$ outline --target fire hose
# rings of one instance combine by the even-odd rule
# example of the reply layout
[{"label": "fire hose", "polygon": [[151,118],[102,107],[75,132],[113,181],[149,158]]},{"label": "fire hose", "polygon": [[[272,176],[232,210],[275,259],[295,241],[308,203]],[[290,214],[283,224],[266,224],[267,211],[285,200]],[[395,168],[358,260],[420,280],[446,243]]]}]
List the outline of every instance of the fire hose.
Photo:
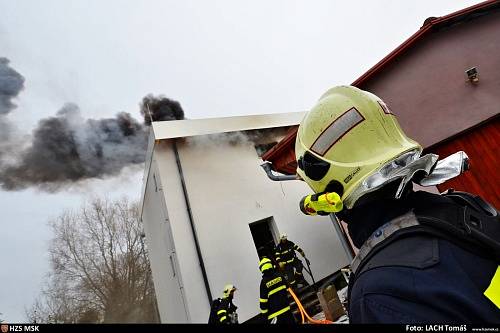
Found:
[{"label": "fire hose", "polygon": [[[309,315],[304,308],[302,304],[296,295],[291,288],[288,288],[288,291],[294,299],[296,303],[301,314],[302,324],[308,323],[317,324],[333,324],[333,322],[325,319],[323,320],[316,320],[309,316]],[[305,319],[305,317],[307,319],[307,323]]]}]

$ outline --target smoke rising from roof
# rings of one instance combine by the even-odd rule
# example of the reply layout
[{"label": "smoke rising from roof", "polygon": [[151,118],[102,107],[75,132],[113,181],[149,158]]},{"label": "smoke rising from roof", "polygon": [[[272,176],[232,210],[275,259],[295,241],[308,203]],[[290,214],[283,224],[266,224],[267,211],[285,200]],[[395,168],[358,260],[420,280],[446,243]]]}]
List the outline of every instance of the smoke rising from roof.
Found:
[{"label": "smoke rising from roof", "polygon": [[125,166],[144,162],[147,143],[147,133],[144,126],[140,124],[127,113],[119,113],[115,118],[99,119],[83,119],[77,106],[73,104],[66,104],[55,116],[40,120],[33,132],[31,145],[20,152],[16,163],[3,168],[0,172],[0,181],[4,189],[12,190],[36,186],[48,191],[54,191],[67,184],[89,178],[101,178],[105,176],[117,175]]},{"label": "smoke rising from roof", "polygon": [[[8,65],[10,60],[0,57],[0,187],[6,190],[17,190],[35,186],[45,191],[53,192],[80,181],[93,178],[101,178],[118,175],[126,166],[144,163],[147,146],[148,127],[152,121],[184,120],[184,111],[178,102],[161,95],[157,96],[150,94],[144,97],[139,105],[144,122],[141,124],[128,113],[120,112],[114,118],[94,119],[85,119],[77,105],[69,103],[65,105],[52,117],[41,119],[33,131],[29,140],[14,139],[13,124],[8,121],[8,116],[16,106],[12,101],[24,87],[24,77]],[[280,135],[284,129],[224,133],[191,138],[188,143],[201,144],[205,145],[266,143]]]},{"label": "smoke rising from roof", "polygon": [[290,127],[277,127],[279,128],[259,129],[212,134],[189,137],[185,139],[185,143],[193,145],[208,147],[215,145],[258,145],[276,143],[282,139],[287,133]]},{"label": "smoke rising from roof", "polygon": [[17,190],[35,186],[45,191],[54,192],[66,186],[82,180],[117,175],[125,167],[144,162],[147,146],[148,127],[151,123],[151,118],[145,112],[146,104],[149,108],[153,121],[162,120],[184,119],[184,113],[179,103],[163,96],[146,95],[141,104],[141,112],[144,117],[144,124],[140,123],[128,113],[120,112],[114,118],[94,119],[85,119],[76,104],[66,104],[52,117],[41,119],[32,133],[30,142],[26,145],[8,135],[11,130],[11,126],[6,117],[15,107],[12,101],[24,87],[24,78],[8,65],[9,61],[5,58],[0,58],[0,140],[0,187],[6,190]]},{"label": "smoke rising from roof", "polygon": [[152,121],[161,121],[176,120],[180,120],[184,119],[184,112],[181,106],[178,102],[161,95],[157,97],[149,94],[144,97],[140,106],[140,111],[144,118],[144,122],[146,125],[150,125]]}]

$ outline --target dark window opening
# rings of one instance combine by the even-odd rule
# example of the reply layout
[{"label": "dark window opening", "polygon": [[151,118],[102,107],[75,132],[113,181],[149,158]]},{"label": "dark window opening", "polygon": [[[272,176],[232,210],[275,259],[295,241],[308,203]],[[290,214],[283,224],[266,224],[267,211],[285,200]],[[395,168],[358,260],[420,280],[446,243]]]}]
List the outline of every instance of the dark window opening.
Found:
[{"label": "dark window opening", "polygon": [[273,257],[276,237],[274,230],[276,230],[275,223],[273,217],[270,217],[265,219],[254,222],[249,224],[250,229],[259,258],[261,258],[264,256]]}]

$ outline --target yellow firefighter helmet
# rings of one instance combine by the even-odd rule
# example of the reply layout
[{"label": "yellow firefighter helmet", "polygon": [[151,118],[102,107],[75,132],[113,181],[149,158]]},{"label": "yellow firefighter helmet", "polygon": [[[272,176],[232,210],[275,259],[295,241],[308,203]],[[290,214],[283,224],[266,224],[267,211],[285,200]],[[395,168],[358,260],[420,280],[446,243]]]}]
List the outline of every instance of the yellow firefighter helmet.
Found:
[{"label": "yellow firefighter helmet", "polygon": [[396,118],[381,99],[370,93],[351,86],[338,86],[327,91],[320,99],[314,108],[308,112],[300,124],[297,135],[295,149],[298,166],[297,173],[316,193],[334,192],[340,195],[345,207],[352,208],[357,199],[366,193],[377,188],[374,184],[366,184],[366,180],[373,174],[382,170],[388,163],[392,163],[401,156],[409,156],[405,159],[415,160],[419,158],[422,148],[419,144],[406,136],[402,130]]},{"label": "yellow firefighter helmet", "polygon": [[263,272],[269,269],[273,268],[273,266],[272,262],[269,258],[265,257],[261,259],[259,263],[259,268],[261,272]]},{"label": "yellow firefighter helmet", "polygon": [[225,298],[229,297],[231,293],[237,290],[237,288],[235,286],[231,284],[226,284],[223,291],[223,297]]}]

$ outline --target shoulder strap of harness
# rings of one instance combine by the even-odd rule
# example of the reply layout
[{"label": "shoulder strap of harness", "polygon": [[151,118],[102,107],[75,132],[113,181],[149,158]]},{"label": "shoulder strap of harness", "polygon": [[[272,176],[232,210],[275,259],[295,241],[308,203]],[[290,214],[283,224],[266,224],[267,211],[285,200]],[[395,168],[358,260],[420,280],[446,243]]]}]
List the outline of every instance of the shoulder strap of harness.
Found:
[{"label": "shoulder strap of harness", "polygon": [[480,197],[469,193],[463,192],[448,191],[441,196],[430,195],[425,192],[419,192],[415,193],[418,198],[414,211],[420,223],[425,226],[440,231],[444,235],[437,235],[448,240],[465,249],[484,257],[499,261],[500,259],[500,215],[496,209]]},{"label": "shoulder strap of harness", "polygon": [[353,273],[358,271],[363,262],[396,239],[413,232],[425,232],[446,239],[471,252],[498,261],[500,257],[500,215],[494,207],[478,196],[464,192],[449,191],[441,196],[423,192],[414,193],[413,203],[414,207],[412,211],[393,220],[377,230],[363,245],[351,266]]},{"label": "shoulder strap of harness", "polygon": [[494,207],[478,196],[464,192],[449,191],[441,196],[424,192],[415,192],[413,200],[414,206],[413,210],[391,221],[377,230],[363,245],[354,259],[351,265],[352,272],[349,283],[349,294],[356,277],[360,275],[364,270],[366,263],[381,250],[396,240],[415,233],[424,233],[445,239],[475,254],[495,261],[500,263],[500,215]]}]

